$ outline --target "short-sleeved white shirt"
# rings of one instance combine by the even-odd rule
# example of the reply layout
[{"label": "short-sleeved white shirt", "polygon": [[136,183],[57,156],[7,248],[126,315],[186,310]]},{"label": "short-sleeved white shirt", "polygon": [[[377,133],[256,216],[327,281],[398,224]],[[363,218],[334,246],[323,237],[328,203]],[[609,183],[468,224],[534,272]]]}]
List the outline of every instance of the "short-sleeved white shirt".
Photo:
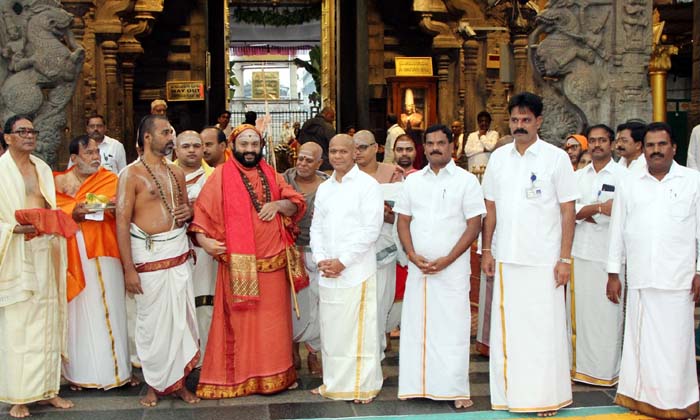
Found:
[{"label": "short-sleeved white shirt", "polygon": [[[492,153],[482,184],[485,199],[495,202],[496,210],[496,227],[493,240],[498,244],[494,257],[499,261],[514,264],[533,266],[543,266],[555,264],[560,255],[561,238],[562,234],[560,204],[576,200],[579,195],[577,190],[575,176],[568,155],[562,150],[538,138],[521,156],[513,143],[503,146]],[[529,191],[540,191],[536,194],[528,194]]]},{"label": "short-sleeved white shirt", "polygon": [[[466,228],[468,219],[485,214],[485,209],[482,192],[477,177],[455,165],[454,161],[450,161],[437,175],[428,166],[408,176],[404,182],[401,194],[393,212],[412,217],[410,228],[412,242],[416,253],[430,260],[447,256],[458,241]],[[470,275],[469,250],[444,270],[445,274],[453,274],[463,279]]]}]

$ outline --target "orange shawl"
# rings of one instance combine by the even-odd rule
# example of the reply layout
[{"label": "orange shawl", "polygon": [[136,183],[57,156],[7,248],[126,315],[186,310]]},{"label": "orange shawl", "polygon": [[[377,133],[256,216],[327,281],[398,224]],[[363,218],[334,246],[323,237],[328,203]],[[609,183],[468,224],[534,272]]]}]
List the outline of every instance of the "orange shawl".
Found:
[{"label": "orange shawl", "polygon": [[[89,260],[98,257],[109,257],[120,258],[116,235],[116,224],[115,219],[109,212],[105,212],[104,221],[96,221],[86,220],[80,224],[86,247],[86,253]],[[110,197],[115,197],[117,189],[118,177],[111,172],[101,167],[97,172],[86,179],[81,186],[74,197],[58,191],[56,192],[57,204],[69,217],[77,204],[85,202],[87,193],[101,194]],[[76,237],[74,236],[67,240],[68,267],[67,278],[67,300],[71,300],[85,288],[85,280]],[[54,177],[69,173],[74,167],[66,171],[54,173]]]}]

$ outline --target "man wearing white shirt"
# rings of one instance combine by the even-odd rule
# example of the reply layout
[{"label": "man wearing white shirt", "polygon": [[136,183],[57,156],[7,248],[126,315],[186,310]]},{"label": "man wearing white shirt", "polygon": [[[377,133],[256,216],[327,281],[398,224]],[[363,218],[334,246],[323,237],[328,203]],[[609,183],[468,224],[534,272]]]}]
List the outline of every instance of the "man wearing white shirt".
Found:
[{"label": "man wearing white shirt", "polygon": [[217,123],[215,126],[221,130],[222,130],[226,137],[227,140],[233,130],[233,128],[230,124],[231,112],[226,110],[221,112],[221,113],[217,119]]},{"label": "man wearing white shirt", "polygon": [[692,129],[689,141],[687,159],[687,167],[693,169],[700,170],[700,123]]},{"label": "man wearing white shirt", "polygon": [[613,130],[604,124],[591,126],[586,134],[593,162],[576,172],[577,184],[580,197],[576,202],[576,227],[572,252],[574,258],[573,273],[568,289],[567,308],[570,342],[571,374],[573,381],[602,386],[612,386],[617,383],[621,356],[623,312],[621,306],[613,304],[606,299],[604,292],[607,282],[606,264],[608,255],[609,221],[616,188],[627,171],[612,159]]},{"label": "man wearing white shirt", "polygon": [[500,136],[498,132],[490,129],[492,119],[490,114],[486,111],[481,111],[477,116],[478,130],[474,132],[470,133],[464,146],[464,153],[468,160],[468,168],[470,171],[482,166],[486,166],[490,156]]},{"label": "man wearing white shirt", "polygon": [[323,365],[323,385],[313,391],[327,398],[341,400],[352,400],[356,403],[369,403],[379,394],[383,381],[380,360],[380,348],[377,320],[378,305],[376,293],[376,269],[375,244],[379,236],[383,221],[383,198],[379,184],[369,175],[361,171],[353,160],[355,146],[351,136],[344,134],[338,134],[332,138],[329,147],[329,160],[334,169],[332,176],[318,187],[310,232],[310,244],[314,260],[320,272],[319,285],[322,361]]},{"label": "man wearing white shirt", "polygon": [[617,130],[616,144],[615,147],[620,159],[618,163],[631,171],[635,171],[646,172],[646,161],[643,150],[643,139],[646,127],[643,123],[631,121],[618,125]]},{"label": "man wearing white shirt", "polygon": [[454,143],[451,131],[444,124],[427,128],[425,135],[425,151],[429,165],[407,178],[394,211],[399,214],[398,234],[410,262],[404,298],[408,311],[402,312],[399,374],[399,399],[422,398],[453,401],[457,409],[471,406],[468,374],[471,318],[469,299],[470,255],[469,248],[480,233],[481,217],[485,212],[482,193],[477,178],[455,164],[452,158]]},{"label": "man wearing white shirt", "polygon": [[648,126],[644,141],[644,151],[648,165],[647,171],[632,173],[621,182],[613,206],[610,233],[607,296],[614,303],[620,303],[622,285],[619,276],[625,257],[627,276],[627,301],[623,351],[618,388],[615,403],[654,418],[667,419],[697,418],[699,398],[694,346],[694,306],[700,296],[700,266],[697,243],[700,238],[700,173],[681,166],[673,161],[676,149],[670,126],[665,123],[653,123]]},{"label": "man wearing white shirt", "polygon": [[[572,403],[572,396],[568,360],[564,286],[569,281],[571,265],[571,250],[575,221],[574,201],[578,198],[574,173],[568,156],[563,150],[539,139],[537,132],[543,122],[541,97],[525,92],[513,96],[508,104],[510,129],[515,141],[496,150],[491,157],[482,182],[487,212],[483,229],[482,268],[487,276],[494,276],[490,345],[490,390],[492,409],[516,412],[537,412],[544,416],[555,415],[557,410]],[[498,247],[492,251],[494,240]]]},{"label": "man wearing white shirt", "polygon": [[387,135],[385,143],[384,154],[383,162],[391,164],[395,163],[394,152],[394,144],[397,137],[405,133],[404,129],[398,125],[397,118],[396,114],[388,114],[386,120],[389,127],[387,131]]},{"label": "man wearing white shirt", "polygon": [[[90,115],[86,120],[86,132],[88,136],[96,141],[100,154],[102,167],[118,175],[121,170],[126,167],[126,158],[124,146],[121,142],[106,135],[106,124],[103,116],[98,114]],[[73,162],[69,160],[68,169],[73,166]]]}]

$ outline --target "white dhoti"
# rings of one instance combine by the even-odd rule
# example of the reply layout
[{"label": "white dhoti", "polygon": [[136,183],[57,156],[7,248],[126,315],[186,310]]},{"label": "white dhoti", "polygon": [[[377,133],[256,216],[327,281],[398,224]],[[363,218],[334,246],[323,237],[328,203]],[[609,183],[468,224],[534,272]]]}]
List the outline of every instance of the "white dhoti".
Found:
[{"label": "white dhoti", "polygon": [[319,390],[321,395],[330,399],[345,400],[364,400],[376,397],[380,392],[383,381],[380,359],[380,351],[377,332],[376,278],[373,274],[369,279],[356,286],[348,288],[337,288],[319,287],[320,303],[321,341],[323,372],[323,384]]},{"label": "white dhoti", "polygon": [[88,260],[83,234],[79,231],[76,237],[86,284],[84,288],[68,305],[67,348],[68,360],[63,362],[63,375],[70,382],[85,388],[109,389],[123,385],[130,380],[131,374],[127,336],[127,326],[123,269],[120,260],[112,257],[100,257]]},{"label": "white dhoti", "polygon": [[575,257],[572,276],[568,288],[567,307],[571,368],[571,378],[576,381],[593,385],[606,386],[614,386],[618,380],[622,347],[623,304],[614,304],[607,299],[606,290],[608,277],[605,263]]},{"label": "white dhoti", "polygon": [[483,355],[489,355],[491,318],[493,291],[493,278],[488,276],[481,270],[480,279],[479,299],[478,308],[478,322],[476,338],[476,351]]},{"label": "white dhoti", "polygon": [[58,395],[61,375],[61,350],[63,343],[63,328],[65,309],[61,308],[65,301],[65,278],[58,273],[65,272],[65,264],[61,263],[59,253],[60,243],[65,239],[46,235],[35,238],[25,243],[23,270],[21,274],[22,282],[35,284],[36,288],[29,299],[0,307],[0,401],[10,404],[23,404],[52,398]]},{"label": "white dhoti", "polygon": [[184,227],[158,234],[149,236],[132,223],[131,228],[131,240],[133,259],[139,275],[143,294],[135,295],[137,310],[135,329],[135,339],[138,354],[146,383],[162,394],[169,393],[182,388],[186,377],[196,364],[199,356],[199,341],[192,280],[192,266],[189,260],[189,244]]},{"label": "white dhoti", "polygon": [[411,310],[403,311],[401,322],[399,377],[398,397],[402,399],[407,398],[427,398],[435,400],[454,400],[470,398],[469,380],[469,356],[471,317],[469,295],[468,272],[463,276],[455,276],[450,273],[441,273],[437,275],[424,275],[414,265],[410,264],[404,297],[404,301]]},{"label": "white dhoti", "polygon": [[317,268],[313,263],[313,259],[310,249],[304,252],[305,267],[309,277],[309,286],[301,290],[297,294],[297,300],[301,317],[297,318],[296,313],[292,311],[293,341],[296,343],[305,343],[310,350],[315,352],[321,349],[321,335],[319,313],[319,273]]},{"label": "white dhoti", "polygon": [[196,262],[193,269],[193,287],[195,298],[196,313],[200,340],[200,358],[197,366],[201,366],[203,361],[213,314],[213,308],[214,294],[216,283],[218,264],[203,248],[195,247],[196,258]]},{"label": "white dhoti", "polygon": [[396,259],[394,258],[387,262],[377,263],[377,270],[376,274],[377,284],[377,330],[382,358],[384,358],[384,352],[387,346],[386,333],[390,310],[394,302],[396,286]]},{"label": "white dhoti", "polygon": [[646,288],[646,289],[628,289],[623,352],[618,388],[615,403],[655,418],[668,419],[684,419],[697,417],[699,396],[694,351],[694,303],[689,290],[666,290]]},{"label": "white dhoti", "polygon": [[387,323],[385,333],[388,334],[395,330],[395,329],[399,328],[401,321],[403,300],[395,300],[391,307],[387,320]]},{"label": "white dhoti", "polygon": [[564,287],[556,287],[553,266],[526,266],[497,262],[494,281],[491,322],[490,349],[490,390],[492,409],[497,410],[507,410],[515,412],[539,412],[557,410],[572,403],[572,395],[568,361]]}]

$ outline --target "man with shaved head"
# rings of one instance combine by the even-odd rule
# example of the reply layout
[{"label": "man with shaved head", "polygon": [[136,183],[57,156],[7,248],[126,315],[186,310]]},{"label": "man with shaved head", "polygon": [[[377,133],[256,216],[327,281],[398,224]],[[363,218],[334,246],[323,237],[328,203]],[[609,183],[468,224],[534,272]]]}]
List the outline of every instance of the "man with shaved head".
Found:
[{"label": "man with shaved head", "polygon": [[310,241],[313,259],[320,273],[319,284],[321,339],[324,369],[323,374],[323,384],[312,392],[331,399],[352,400],[356,403],[370,403],[379,392],[383,381],[380,360],[380,347],[377,317],[378,312],[375,244],[379,236],[383,220],[383,202],[381,189],[376,180],[361,170],[353,161],[355,146],[353,138],[344,133],[332,137],[329,147],[329,160],[334,169],[332,176],[318,187],[310,233]]},{"label": "man with shaved head", "polygon": [[[193,285],[197,318],[200,336],[200,351],[201,355],[198,366],[203,362],[213,311],[213,300],[218,264],[201,246],[195,246],[196,261],[193,272]],[[200,134],[192,130],[187,130],[177,135],[175,153],[177,159],[174,163],[184,170],[188,199],[193,206],[205,182],[213,170],[203,158],[203,143]]]},{"label": "man with shaved head", "polygon": [[323,151],[318,143],[310,142],[300,146],[295,167],[288,169],[283,175],[286,182],[303,195],[307,203],[307,209],[298,225],[300,232],[296,240],[296,245],[303,254],[307,272],[310,278],[310,285],[297,294],[300,312],[300,319],[293,315],[293,340],[294,362],[297,369],[301,368],[301,359],[299,353],[299,344],[304,342],[309,353],[307,360],[308,368],[312,375],[320,375],[322,370],[317,354],[321,347],[320,336],[320,328],[318,312],[318,271],[312,260],[309,233],[314,207],[314,202],[317,189],[322,182],[330,177],[319,169],[323,161],[322,155]]},{"label": "man with shaved head", "polygon": [[396,283],[396,270],[395,266],[398,249],[394,239],[393,226],[395,219],[392,209],[392,204],[396,198],[398,190],[398,185],[386,185],[402,181],[403,177],[403,170],[394,164],[385,163],[377,161],[377,145],[374,135],[369,130],[360,130],[353,138],[355,145],[355,160],[360,170],[371,176],[382,185],[382,190],[384,201],[384,222],[380,236],[376,245],[377,271],[377,289],[379,306],[378,323],[382,355],[386,349],[391,349],[387,328],[388,317],[394,298]]}]

